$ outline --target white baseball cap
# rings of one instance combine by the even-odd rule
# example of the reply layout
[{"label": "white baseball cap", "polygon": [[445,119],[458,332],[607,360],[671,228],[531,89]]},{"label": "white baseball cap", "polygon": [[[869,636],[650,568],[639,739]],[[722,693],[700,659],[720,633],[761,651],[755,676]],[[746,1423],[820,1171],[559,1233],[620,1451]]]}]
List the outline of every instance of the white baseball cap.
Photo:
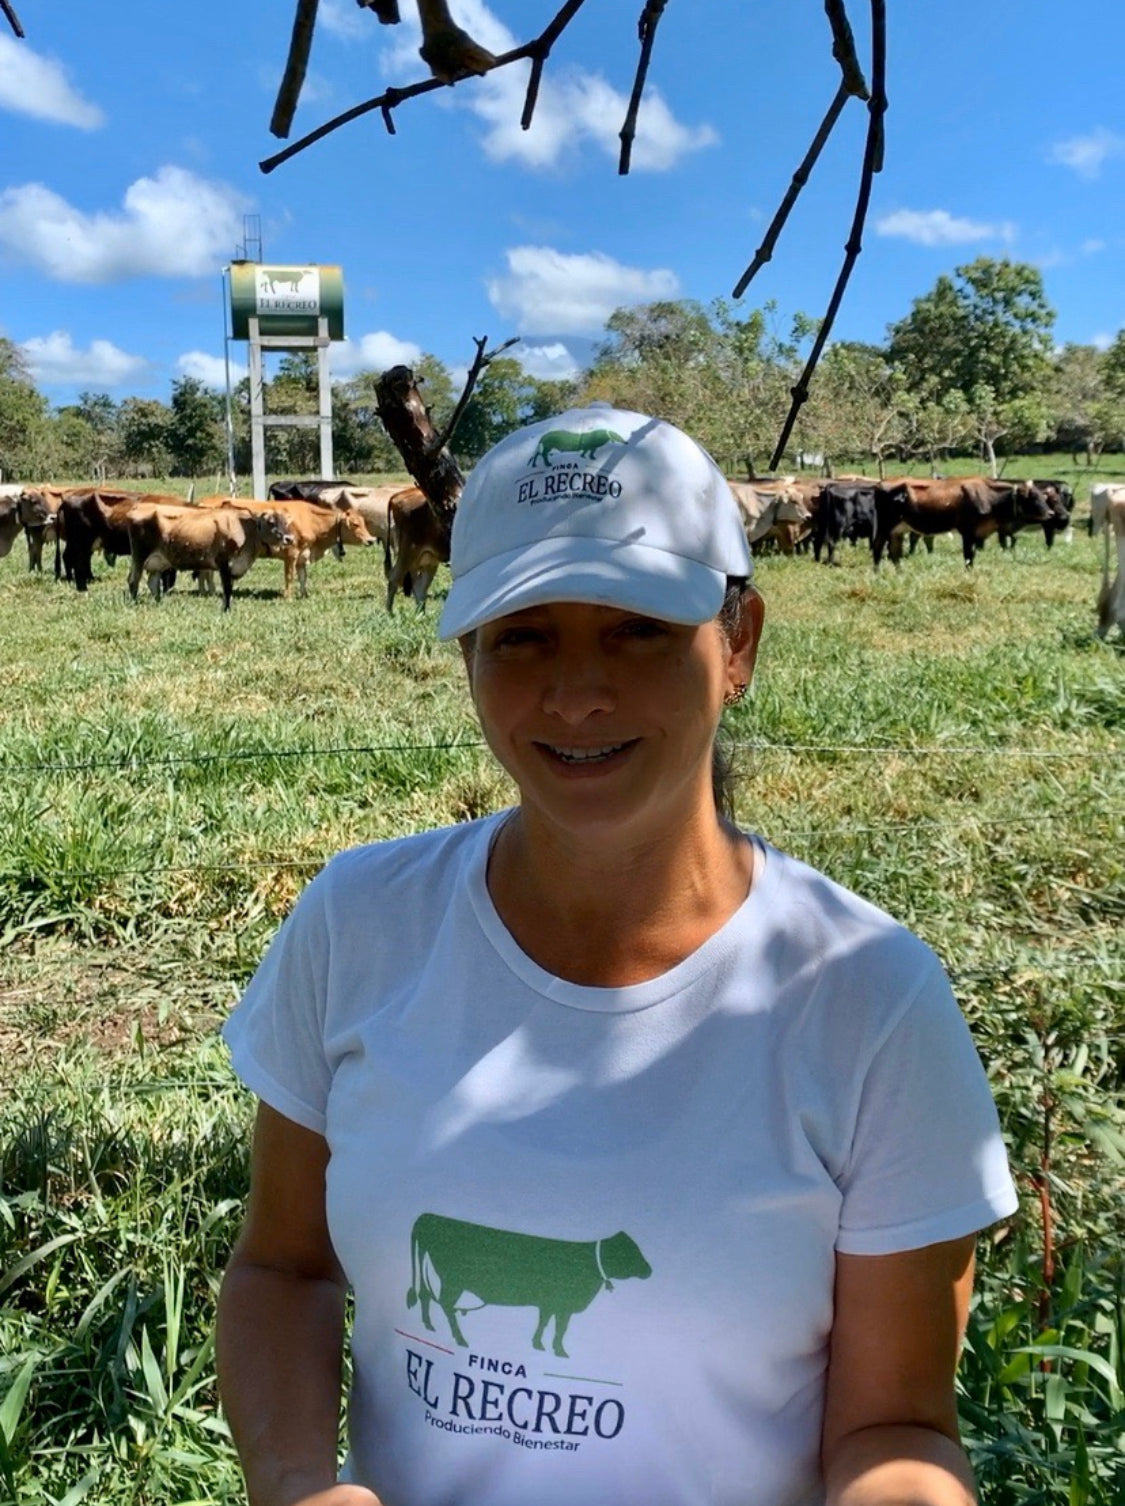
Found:
[{"label": "white baseball cap", "polygon": [[697,443],[668,422],[596,403],[526,427],[506,437],[480,460],[469,477],[455,514],[451,546],[452,585],[439,624],[439,638],[453,639],[494,618],[535,605],[558,601],[607,605],[678,623],[702,623],[718,615],[730,577],[750,578],[752,563],[738,504],[716,463]]}]

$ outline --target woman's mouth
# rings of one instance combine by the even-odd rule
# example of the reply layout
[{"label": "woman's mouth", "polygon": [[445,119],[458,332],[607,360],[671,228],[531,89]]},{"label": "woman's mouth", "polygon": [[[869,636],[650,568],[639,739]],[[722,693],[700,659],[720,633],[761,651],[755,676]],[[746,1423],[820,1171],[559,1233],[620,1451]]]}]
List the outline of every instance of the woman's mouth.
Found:
[{"label": "woman's mouth", "polygon": [[595,746],[574,746],[539,743],[538,746],[559,762],[569,767],[591,766],[605,763],[635,745],[637,738],[620,742],[603,744]]}]

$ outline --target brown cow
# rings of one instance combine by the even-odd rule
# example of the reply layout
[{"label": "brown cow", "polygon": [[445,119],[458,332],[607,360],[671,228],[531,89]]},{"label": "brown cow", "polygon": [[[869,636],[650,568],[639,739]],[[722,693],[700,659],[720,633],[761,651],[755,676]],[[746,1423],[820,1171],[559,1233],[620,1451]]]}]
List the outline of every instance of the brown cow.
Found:
[{"label": "brown cow", "polygon": [[276,482],[270,485],[268,495],[271,500],[305,500],[331,506],[351,505],[362,515],[369,531],[377,541],[385,544],[388,526],[388,506],[390,498],[404,489],[401,483],[370,487],[352,485],[347,483],[309,480]]},{"label": "brown cow", "polygon": [[218,571],[223,587],[223,611],[229,610],[234,579],[241,577],[267,548],[288,548],[295,542],[289,524],[277,510],[250,511],[233,508],[200,509],[187,506],[142,505],[131,506],[127,521],[131,558],[129,593],[136,601],[141,574],[147,573],[150,593],[158,600],[162,593],[161,576],[167,570]]},{"label": "brown cow", "polygon": [[28,551],[28,571],[42,574],[42,557],[44,544],[57,542],[56,518],[63,493],[60,489],[43,486],[25,488],[20,495],[21,514]]},{"label": "brown cow", "polygon": [[283,597],[289,598],[296,577],[300,596],[307,597],[307,567],[333,548],[341,557],[346,543],[370,546],[377,542],[358,510],[342,499],[334,505],[305,501],[264,502],[255,500],[220,498],[205,498],[197,505],[202,508],[231,507],[257,512],[275,512],[287,519],[294,541],[283,547],[271,545],[263,551],[270,557],[280,557],[284,564]]},{"label": "brown cow", "polygon": [[1005,526],[1047,522],[1052,515],[1049,505],[1031,482],[1010,482],[980,477],[927,480],[904,478],[875,487],[875,530],[871,548],[876,569],[886,548],[897,567],[901,559],[903,537],[911,531],[924,537],[954,531],[960,534],[966,567],[971,567],[977,547],[990,535]]},{"label": "brown cow", "polygon": [[441,521],[420,489],[406,488],[396,493],[388,502],[388,531],[384,546],[384,566],[387,583],[387,611],[392,614],[395,595],[400,591],[413,598],[419,611],[424,610],[429,588],[439,565],[448,562],[450,555],[450,524]]}]

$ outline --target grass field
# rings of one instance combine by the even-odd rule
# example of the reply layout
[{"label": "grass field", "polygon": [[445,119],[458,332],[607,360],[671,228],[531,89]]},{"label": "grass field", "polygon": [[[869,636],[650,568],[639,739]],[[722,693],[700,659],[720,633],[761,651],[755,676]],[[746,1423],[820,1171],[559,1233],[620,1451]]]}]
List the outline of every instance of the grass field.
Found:
[{"label": "grass field", "polygon": [[[210,1334],[215,1288],[245,1190],[248,1101],[233,1082],[213,1032],[303,883],[337,847],[492,811],[512,794],[481,748],[453,650],[434,641],[434,615],[385,614],[378,550],[316,566],[307,601],[280,601],[280,564],[262,563],[246,578],[229,615],[186,593],[126,607],[123,564],[101,574],[85,600],[51,580],[27,578],[21,545],[0,566],[0,621],[4,626],[0,764],[0,1500],[122,1506],[239,1500],[238,1478],[215,1404]],[[988,1064],[1026,1203],[1019,1220],[987,1241],[965,1362],[963,1413],[987,1506],[1119,1506],[1125,1495],[1125,1055],[1125,855],[1125,658],[1091,635],[1101,549],[1082,534],[1050,551],[1029,531],[1011,556],[990,544],[967,575],[953,540],[874,579],[866,553],[845,549],[834,571],[803,558],[760,562],[768,619],[754,695],[730,716],[741,820],[903,918],[941,952]]]}]

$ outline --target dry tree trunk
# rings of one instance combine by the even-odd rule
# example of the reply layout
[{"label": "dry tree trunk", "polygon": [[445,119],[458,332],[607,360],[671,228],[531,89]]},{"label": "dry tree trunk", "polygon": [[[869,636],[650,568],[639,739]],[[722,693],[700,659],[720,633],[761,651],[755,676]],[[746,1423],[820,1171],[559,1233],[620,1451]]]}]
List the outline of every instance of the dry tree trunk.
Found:
[{"label": "dry tree trunk", "polygon": [[383,373],[376,383],[377,411],[391,440],[400,454],[407,469],[426,498],[435,517],[446,529],[450,527],[464,483],[462,472],[433,425],[417,387],[413,370],[400,364]]}]

